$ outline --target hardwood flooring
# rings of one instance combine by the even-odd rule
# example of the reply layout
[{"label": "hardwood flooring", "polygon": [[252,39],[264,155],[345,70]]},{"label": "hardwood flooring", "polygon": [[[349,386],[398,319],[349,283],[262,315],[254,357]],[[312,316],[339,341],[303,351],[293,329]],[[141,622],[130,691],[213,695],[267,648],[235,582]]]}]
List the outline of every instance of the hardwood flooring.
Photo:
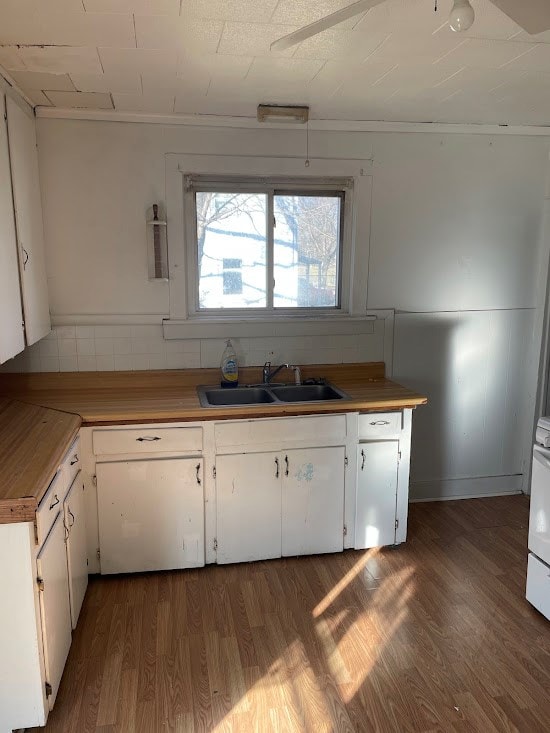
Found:
[{"label": "hardwood flooring", "polygon": [[527,549],[528,500],[523,496],[411,505],[408,543],[397,548],[221,567],[133,576],[92,578],[57,700],[46,729],[47,733],[154,733],[162,731],[388,732],[546,732],[550,730],[550,624],[524,600]]}]

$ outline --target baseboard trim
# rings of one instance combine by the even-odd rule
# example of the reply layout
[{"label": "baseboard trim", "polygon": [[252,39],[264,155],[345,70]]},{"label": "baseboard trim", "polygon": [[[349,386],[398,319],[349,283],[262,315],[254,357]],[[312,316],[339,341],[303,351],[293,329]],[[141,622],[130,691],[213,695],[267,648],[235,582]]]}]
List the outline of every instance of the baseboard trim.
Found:
[{"label": "baseboard trim", "polygon": [[490,496],[498,496],[521,493],[523,489],[524,474],[513,474],[515,475],[491,476],[449,479],[415,482],[411,482],[409,491],[410,501],[431,501],[467,498],[484,498]]},{"label": "baseboard trim", "polygon": [[491,498],[524,494],[520,489],[515,491],[510,491],[498,493],[490,493],[443,497],[433,498],[428,498],[410,499],[409,504],[418,503],[441,502],[483,498]]}]

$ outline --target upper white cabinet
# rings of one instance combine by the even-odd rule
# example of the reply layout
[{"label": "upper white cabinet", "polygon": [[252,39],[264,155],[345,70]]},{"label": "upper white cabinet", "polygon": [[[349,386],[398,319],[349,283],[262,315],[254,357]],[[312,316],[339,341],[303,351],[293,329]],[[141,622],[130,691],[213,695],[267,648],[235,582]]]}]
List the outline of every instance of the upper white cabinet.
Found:
[{"label": "upper white cabinet", "polygon": [[43,225],[36,140],[35,121],[22,110],[9,96],[6,101],[9,150],[16,228],[26,341],[27,345],[31,345],[48,334],[51,328],[45,262]]},{"label": "upper white cabinet", "polygon": [[0,95],[0,106],[2,112],[0,122],[0,363],[3,363],[22,351],[25,345],[24,337],[22,308],[17,255],[17,246],[13,206],[13,197],[11,184],[9,152],[6,120],[5,115],[5,95]]},{"label": "upper white cabinet", "polygon": [[203,458],[153,458],[102,463],[96,464],[101,562],[101,573],[121,573],[196,567],[204,565],[204,531]]}]

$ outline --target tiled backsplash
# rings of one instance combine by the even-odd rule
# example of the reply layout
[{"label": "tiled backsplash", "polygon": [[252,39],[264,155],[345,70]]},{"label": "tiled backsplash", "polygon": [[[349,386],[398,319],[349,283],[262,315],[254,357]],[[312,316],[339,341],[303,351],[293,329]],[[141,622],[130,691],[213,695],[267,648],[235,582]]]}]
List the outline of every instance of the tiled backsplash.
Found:
[{"label": "tiled backsplash", "polygon": [[[2,366],[0,370],[9,372],[62,371],[105,371],[218,367],[225,344],[224,339],[200,339],[164,340],[162,325],[147,325],[137,326],[88,325],[84,326],[58,326],[45,338]],[[384,334],[383,321],[376,321],[371,334],[353,335],[253,338],[232,338],[241,366],[260,365],[267,360],[277,363],[286,362],[299,364],[314,363],[343,363],[384,360],[383,342]]]}]

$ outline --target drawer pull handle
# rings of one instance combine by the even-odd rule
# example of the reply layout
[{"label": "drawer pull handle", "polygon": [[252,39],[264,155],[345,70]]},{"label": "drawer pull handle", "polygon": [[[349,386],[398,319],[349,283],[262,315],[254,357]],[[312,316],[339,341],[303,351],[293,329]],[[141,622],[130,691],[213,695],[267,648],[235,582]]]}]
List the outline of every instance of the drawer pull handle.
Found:
[{"label": "drawer pull handle", "polygon": [[196,480],[198,485],[202,484],[201,483],[200,474],[200,464],[197,464],[196,467]]},{"label": "drawer pull handle", "polygon": [[285,455],[285,467],[286,465],[285,472],[285,476],[288,476],[289,474],[289,460],[287,455]]},{"label": "drawer pull handle", "polygon": [[161,438],[157,436],[145,436],[135,439],[139,442],[152,442],[161,440]]},{"label": "drawer pull handle", "polygon": [[362,450],[361,453],[362,459],[361,468],[362,472],[364,469],[366,457],[364,450]]},{"label": "drawer pull handle", "polygon": [[67,526],[64,520],[63,522],[63,526],[65,534],[64,540],[66,544],[67,542],[70,534],[70,530]]},{"label": "drawer pull handle", "polygon": [[76,464],[79,460],[78,454],[75,454],[73,457],[73,458],[70,463],[70,466],[72,466]]},{"label": "drawer pull handle", "polygon": [[23,246],[22,249],[22,250],[24,254],[23,269],[26,270],[26,266],[28,263],[29,259],[29,255],[27,251]]},{"label": "drawer pull handle", "polygon": [[389,421],[385,420],[380,420],[376,421],[370,422],[370,425],[373,426],[378,426],[389,425],[390,423]]},{"label": "drawer pull handle", "polygon": [[72,520],[72,521],[69,526],[71,528],[73,527],[75,522],[75,518],[74,515],[70,509],[69,507],[68,509],[68,513],[70,516]]},{"label": "drawer pull handle", "polygon": [[276,478],[279,478],[279,458],[277,457],[273,460],[275,460],[276,469],[276,473],[275,474]]},{"label": "drawer pull handle", "polygon": [[56,505],[60,503],[60,501],[56,493],[54,496],[54,500],[56,501],[52,501],[49,508],[50,510],[54,508]]}]

